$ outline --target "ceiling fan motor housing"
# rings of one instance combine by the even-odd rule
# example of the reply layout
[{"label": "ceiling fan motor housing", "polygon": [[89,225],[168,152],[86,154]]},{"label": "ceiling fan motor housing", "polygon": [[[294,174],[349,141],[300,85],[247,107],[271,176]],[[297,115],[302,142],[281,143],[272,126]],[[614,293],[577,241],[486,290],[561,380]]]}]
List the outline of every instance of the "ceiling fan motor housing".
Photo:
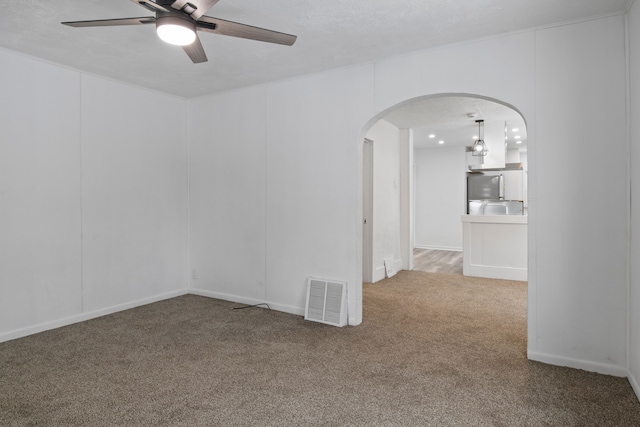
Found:
[{"label": "ceiling fan motor housing", "polygon": [[191,29],[195,32],[196,30],[196,21],[195,21],[187,15],[177,11],[172,11],[168,12],[156,12],[156,26],[165,25],[170,25],[168,24],[186,26]]},{"label": "ceiling fan motor housing", "polygon": [[156,0],[156,3],[162,6],[166,6],[167,8],[171,7],[172,8],[180,11],[187,14],[187,15],[191,15],[198,7],[190,2],[186,2],[182,0]]}]

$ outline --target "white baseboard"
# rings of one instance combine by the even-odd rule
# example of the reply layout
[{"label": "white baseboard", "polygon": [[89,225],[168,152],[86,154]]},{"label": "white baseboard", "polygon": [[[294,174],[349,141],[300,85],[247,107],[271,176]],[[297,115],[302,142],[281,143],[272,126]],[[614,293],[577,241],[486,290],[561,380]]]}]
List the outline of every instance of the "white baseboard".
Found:
[{"label": "white baseboard", "polygon": [[434,250],[451,251],[462,252],[464,248],[460,247],[452,247],[438,246],[424,245],[416,244],[415,243],[414,248],[421,249]]},{"label": "white baseboard", "polygon": [[[265,301],[205,290],[192,288],[188,290],[184,289],[109,307],[56,320],[0,334],[0,343],[57,328],[92,319],[163,300],[190,294],[250,305],[266,303],[273,309],[279,311],[295,315],[304,316],[304,308],[291,306]],[[528,350],[527,357],[531,360],[558,366],[562,366],[619,377],[627,377],[631,386],[640,401],[640,386],[637,380],[628,369],[616,365],[592,362],[541,353]],[[379,267],[376,272],[381,271],[382,276],[379,280],[385,277],[384,267]]]},{"label": "white baseboard", "polygon": [[184,295],[188,293],[187,288],[182,290],[174,291],[158,295],[97,310],[83,313],[52,321],[46,322],[20,329],[0,334],[0,342],[3,342],[24,337],[49,330],[100,317],[144,305]]},{"label": "white baseboard", "polygon": [[639,401],[640,401],[640,385],[637,380],[630,371],[628,371],[627,378]]},{"label": "white baseboard", "polygon": [[[193,288],[189,290],[189,294],[218,299],[226,301],[249,305],[261,304],[265,303],[269,305],[271,309],[282,312],[300,316],[305,316],[305,307],[297,307],[286,305],[250,298],[241,297],[234,295],[200,289],[195,289]],[[361,321],[357,322],[354,316],[349,316],[348,325],[355,326],[361,324]]]},{"label": "white baseboard", "polygon": [[384,266],[382,266],[374,269],[372,280],[372,283],[375,283],[385,278],[386,276],[386,271]]},{"label": "white baseboard", "polygon": [[[386,270],[384,265],[375,268],[373,272],[372,283],[375,283],[386,278]],[[398,272],[402,270],[402,259],[394,259],[394,263],[396,268],[397,273]]]},{"label": "white baseboard", "polygon": [[[548,364],[567,367],[619,377],[629,377],[629,372],[627,368],[618,365],[594,362],[541,353],[531,351],[527,351],[527,355],[528,359]],[[637,388],[635,392],[638,394]]]},{"label": "white baseboard", "polygon": [[297,315],[304,316],[304,308],[296,307],[265,301],[242,297],[199,289],[184,289],[175,291],[105,308],[89,312],[79,314],[56,320],[42,323],[24,328],[0,334],[0,343],[24,337],[49,330],[100,317],[133,308],[168,299],[184,295],[190,294],[213,298],[250,305],[266,303],[274,310]]},{"label": "white baseboard", "polygon": [[463,275],[468,276],[519,281],[528,281],[528,268],[519,268],[495,266],[479,265],[472,264],[463,260]]},{"label": "white baseboard", "polygon": [[267,304],[274,310],[296,315],[304,316],[305,312],[304,307],[295,307],[252,298],[247,298],[234,295],[200,289],[191,288],[188,293],[195,295],[218,299],[226,301],[249,305],[262,304]]}]

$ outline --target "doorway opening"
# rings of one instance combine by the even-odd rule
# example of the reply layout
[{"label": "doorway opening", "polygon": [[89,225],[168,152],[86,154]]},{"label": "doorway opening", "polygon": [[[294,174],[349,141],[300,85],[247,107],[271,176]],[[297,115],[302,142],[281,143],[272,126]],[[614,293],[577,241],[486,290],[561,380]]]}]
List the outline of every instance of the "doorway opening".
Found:
[{"label": "doorway opening", "polygon": [[[497,100],[471,94],[439,94],[409,100],[380,113],[368,123],[362,138],[362,200],[363,206],[362,273],[363,281],[355,301],[364,311],[383,309],[388,316],[421,325],[437,320],[445,323],[444,330],[471,342],[481,335],[469,335],[469,328],[496,320],[491,345],[502,346],[509,340],[510,351],[527,352],[528,258],[528,199],[527,182],[528,160],[526,121],[515,108]],[[497,215],[479,215],[469,223],[468,175],[503,175],[503,199],[520,200],[522,210],[519,218],[506,214],[492,223],[481,222]],[[477,119],[485,119],[484,138],[488,147],[487,156],[479,159],[468,149],[478,138]],[[455,264],[462,258],[462,273],[459,265],[436,267],[434,272],[419,271],[433,269],[434,263],[424,265],[415,255],[421,251],[429,251],[431,259],[447,258]],[[525,277],[506,281],[496,279],[506,271],[509,275],[516,270]],[[468,264],[479,260],[484,271],[468,274]],[[470,250],[468,243],[470,235],[475,240],[480,236],[490,236]],[[389,278],[387,265],[390,261],[400,273]],[[460,318],[468,319],[468,324],[459,323]]]},{"label": "doorway opening", "polygon": [[[513,234],[525,239],[502,260],[496,248],[489,249],[493,242],[482,242],[469,252],[463,230],[479,228],[478,224],[468,225],[460,217],[469,213],[469,206],[477,207],[468,199],[467,180],[480,175],[500,176],[500,195],[483,203],[487,214],[512,214],[516,211],[525,219],[528,211],[527,170],[528,161],[526,123],[521,114],[513,107],[497,100],[470,94],[439,94],[412,99],[390,108],[373,119],[365,135],[367,141],[363,146],[363,238],[363,281],[374,283],[386,277],[389,263],[394,264],[392,270],[418,270],[450,273],[459,271],[463,260],[465,274],[526,281],[527,267],[526,218],[523,230]],[[479,140],[477,120],[483,120],[483,137],[489,150],[483,156],[474,156],[471,150],[475,140]],[[503,235],[495,245],[511,244]],[[474,268],[485,260],[490,265]],[[506,201],[510,202],[508,210],[504,206]],[[512,274],[515,268],[519,274]]]}]

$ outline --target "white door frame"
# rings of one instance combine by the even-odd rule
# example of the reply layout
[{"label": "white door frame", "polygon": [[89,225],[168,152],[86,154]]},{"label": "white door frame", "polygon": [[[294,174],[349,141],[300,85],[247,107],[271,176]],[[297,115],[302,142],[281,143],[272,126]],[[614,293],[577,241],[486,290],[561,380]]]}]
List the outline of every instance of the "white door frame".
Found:
[{"label": "white door frame", "polygon": [[406,128],[400,130],[400,232],[400,236],[402,263],[402,270],[413,270],[414,228],[414,156],[413,129]]},{"label": "white door frame", "polygon": [[373,183],[373,141],[365,137],[363,145],[363,175],[362,179],[363,187],[363,200],[362,249],[362,278],[363,282],[371,283],[373,276]]}]

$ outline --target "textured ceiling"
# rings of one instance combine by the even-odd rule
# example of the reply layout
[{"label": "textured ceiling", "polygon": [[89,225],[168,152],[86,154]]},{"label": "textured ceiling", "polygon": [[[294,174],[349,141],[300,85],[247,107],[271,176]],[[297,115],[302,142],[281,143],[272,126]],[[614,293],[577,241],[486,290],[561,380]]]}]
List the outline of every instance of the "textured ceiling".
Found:
[{"label": "textured ceiling", "polygon": [[[506,136],[507,149],[526,149],[527,135],[526,126],[524,120],[520,114],[511,108],[499,103],[480,98],[453,96],[438,96],[419,99],[406,103],[387,114],[384,119],[399,128],[414,128],[414,148],[432,148],[454,146],[470,146],[477,137],[478,133],[478,125],[476,120],[505,123],[507,129]],[[435,135],[431,139],[428,135]],[[442,145],[438,141],[445,141]]]},{"label": "textured ceiling", "polygon": [[630,0],[339,0],[328,1],[308,0],[221,0],[206,15],[297,35],[298,41],[290,47],[204,33],[200,36],[210,62],[194,65],[179,47],[168,45],[158,39],[152,26],[138,26],[91,28],[72,28],[61,25],[61,21],[104,19],[150,16],[150,12],[128,0],[0,0],[0,46],[57,63],[114,79],[184,97],[192,97],[368,61],[455,42],[489,36],[501,33],[625,10]]}]

